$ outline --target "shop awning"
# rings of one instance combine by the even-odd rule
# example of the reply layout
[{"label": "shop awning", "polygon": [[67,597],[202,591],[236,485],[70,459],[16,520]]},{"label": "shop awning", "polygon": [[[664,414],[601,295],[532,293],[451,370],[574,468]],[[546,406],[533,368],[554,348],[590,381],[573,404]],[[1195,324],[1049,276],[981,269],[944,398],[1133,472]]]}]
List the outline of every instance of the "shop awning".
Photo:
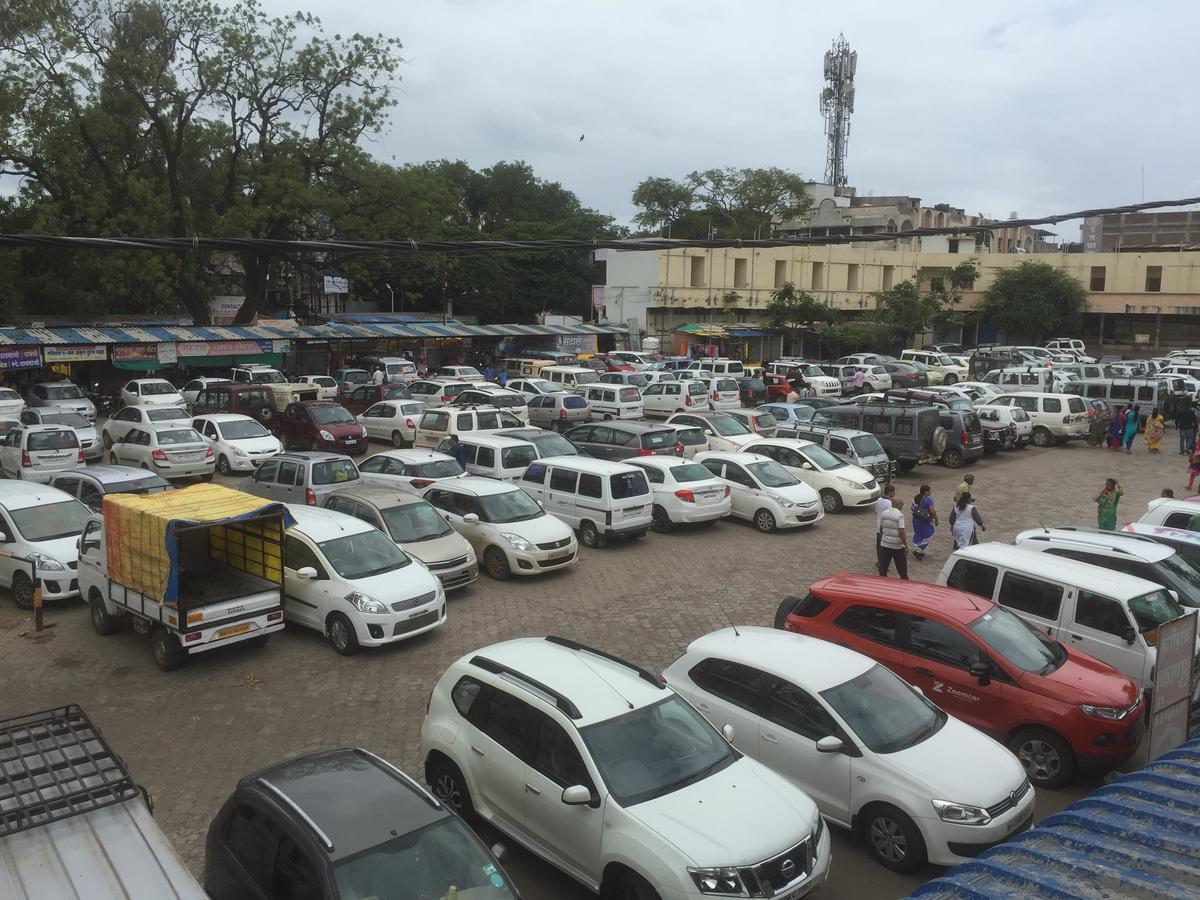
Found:
[{"label": "shop awning", "polygon": [[773,336],[773,332],[764,331],[755,329],[728,329],[729,336],[737,338],[753,338]]},{"label": "shop awning", "polygon": [[723,339],[729,336],[725,327],[717,324],[688,323],[677,327],[673,331],[701,337]]}]

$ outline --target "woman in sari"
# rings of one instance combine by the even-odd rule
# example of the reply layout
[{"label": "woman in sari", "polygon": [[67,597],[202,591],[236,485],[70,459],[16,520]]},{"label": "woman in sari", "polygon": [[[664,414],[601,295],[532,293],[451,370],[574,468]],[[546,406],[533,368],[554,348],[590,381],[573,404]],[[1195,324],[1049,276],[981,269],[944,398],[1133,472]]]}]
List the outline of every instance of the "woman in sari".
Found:
[{"label": "woman in sari", "polygon": [[1149,452],[1159,452],[1165,433],[1165,421],[1158,408],[1154,408],[1146,420],[1144,438]]},{"label": "woman in sari", "polygon": [[1124,407],[1117,407],[1114,412],[1111,423],[1110,428],[1108,445],[1110,449],[1115,450],[1120,449],[1123,440],[1124,424]]},{"label": "woman in sari", "polygon": [[1116,531],[1116,514],[1118,504],[1123,492],[1119,484],[1114,478],[1106,479],[1104,490],[1094,499],[1097,504],[1098,528],[1105,531]]},{"label": "woman in sari", "polygon": [[917,560],[922,560],[938,524],[938,517],[931,495],[931,487],[925,483],[914,498],[911,509],[913,524],[912,538],[913,554]]}]

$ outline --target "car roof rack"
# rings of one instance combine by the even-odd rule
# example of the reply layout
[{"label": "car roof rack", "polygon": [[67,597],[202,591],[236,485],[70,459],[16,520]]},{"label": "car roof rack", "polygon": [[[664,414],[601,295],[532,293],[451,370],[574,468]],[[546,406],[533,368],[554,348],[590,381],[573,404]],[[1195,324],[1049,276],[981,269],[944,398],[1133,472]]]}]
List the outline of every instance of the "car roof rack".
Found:
[{"label": "car roof rack", "polygon": [[574,703],[562,693],[527,675],[517,670],[486,657],[476,655],[470,660],[471,664],[491,673],[506,675],[515,680],[521,682],[550,697],[555,703],[558,709],[572,719],[577,720],[582,718],[582,713]]},{"label": "car roof rack", "polygon": [[654,673],[638,665],[606,652],[580,643],[571,639],[558,636],[551,635],[545,637],[545,641],[577,651],[589,653],[631,669],[642,679],[650,683],[659,689],[664,689],[665,685]]},{"label": "car roof rack", "polygon": [[0,838],[116,804],[141,796],[150,804],[148,795],[135,783],[121,758],[105,742],[100,732],[77,704],[71,704],[0,721]]},{"label": "car roof rack", "polygon": [[300,805],[281,789],[265,777],[260,776],[255,782],[268,791],[275,797],[287,805],[312,831],[327,850],[332,851],[336,848],[328,836]]}]

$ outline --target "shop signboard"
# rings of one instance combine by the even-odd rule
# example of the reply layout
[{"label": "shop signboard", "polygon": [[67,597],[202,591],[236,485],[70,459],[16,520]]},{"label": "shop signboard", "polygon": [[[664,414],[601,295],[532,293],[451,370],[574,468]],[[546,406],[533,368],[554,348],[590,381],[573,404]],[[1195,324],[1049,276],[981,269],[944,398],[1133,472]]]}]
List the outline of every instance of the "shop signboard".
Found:
[{"label": "shop signboard", "polygon": [[287,354],[291,352],[291,342],[288,340],[269,340],[258,341],[264,353]]},{"label": "shop signboard", "polygon": [[39,347],[29,346],[12,346],[0,348],[0,369],[8,370],[17,369],[30,369],[39,368],[42,364],[42,357]]},{"label": "shop signboard", "polygon": [[323,292],[327,294],[344,294],[348,293],[348,279],[341,276],[331,276],[327,275],[323,277]]},{"label": "shop signboard", "polygon": [[165,365],[175,365],[178,361],[177,342],[162,342],[157,345],[157,358],[159,362]]},{"label": "shop signboard", "polygon": [[81,344],[77,345],[44,346],[42,350],[44,362],[47,366],[62,363],[93,361],[103,361],[107,359],[107,346],[103,344]]},{"label": "shop signboard", "polygon": [[230,356],[243,355],[256,355],[263,352],[257,340],[238,341],[182,342],[178,344],[178,357],[184,357]]},{"label": "shop signboard", "polygon": [[158,360],[157,344],[149,343],[134,343],[132,344],[114,344],[111,349],[111,357],[113,361],[141,361]]}]

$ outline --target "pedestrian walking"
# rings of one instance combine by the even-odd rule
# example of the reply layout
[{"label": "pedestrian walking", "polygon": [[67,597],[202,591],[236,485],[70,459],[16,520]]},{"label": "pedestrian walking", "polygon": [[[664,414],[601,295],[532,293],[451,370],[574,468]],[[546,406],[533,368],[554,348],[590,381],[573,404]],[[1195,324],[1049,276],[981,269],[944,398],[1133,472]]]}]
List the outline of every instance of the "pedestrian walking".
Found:
[{"label": "pedestrian walking", "polygon": [[1165,433],[1165,421],[1158,408],[1154,408],[1145,423],[1144,440],[1149,452],[1155,453],[1159,452]]},{"label": "pedestrian walking", "polygon": [[961,482],[956,489],[953,496],[953,503],[957,504],[962,495],[971,491],[973,487],[975,479],[973,474],[966,474]]},{"label": "pedestrian walking", "polygon": [[377,366],[374,371],[372,378],[375,385],[382,385],[384,382],[384,373],[382,367]]},{"label": "pedestrian walking", "polygon": [[1194,482],[1198,474],[1200,474],[1200,434],[1193,442],[1188,471],[1189,476],[1188,481],[1188,489],[1191,490]]},{"label": "pedestrian walking", "polygon": [[899,578],[908,581],[907,557],[907,537],[901,500],[894,498],[892,502],[892,508],[880,514],[881,526],[879,573],[882,577],[887,577],[892,562],[894,561]]},{"label": "pedestrian walking", "polygon": [[920,486],[920,491],[914,498],[911,508],[913,523],[912,535],[913,555],[918,560],[922,560],[927,549],[935,533],[938,522],[938,517],[931,495],[931,487],[927,484]]},{"label": "pedestrian walking", "polygon": [[895,494],[895,488],[893,484],[888,484],[883,487],[882,495],[873,503],[876,525],[876,543],[877,569],[881,569],[883,565],[881,548],[882,526],[882,514],[893,507],[892,501]]},{"label": "pedestrian walking", "polygon": [[508,378],[506,368],[499,368],[497,375],[497,383],[502,387],[506,386]]},{"label": "pedestrian walking", "polygon": [[979,543],[976,533],[976,525],[981,531],[986,531],[986,527],[975,505],[971,493],[967,491],[960,495],[949,517],[949,522],[952,532],[955,550]]},{"label": "pedestrian walking", "polygon": [[1110,430],[1108,446],[1112,450],[1116,450],[1120,449],[1123,440],[1125,412],[1124,407],[1117,406],[1114,412]]},{"label": "pedestrian walking", "polygon": [[1116,513],[1118,504],[1123,493],[1118,481],[1112,478],[1107,478],[1105,484],[1105,488],[1096,496],[1098,523],[1099,529],[1107,531],[1116,531]]},{"label": "pedestrian walking", "polygon": [[493,366],[489,365],[485,369],[485,380],[489,382],[493,382],[494,380],[495,374]]},{"label": "pedestrian walking", "polygon": [[1197,419],[1196,413],[1190,401],[1176,415],[1175,420],[1179,435],[1179,454],[1190,456],[1196,439]]},{"label": "pedestrian walking", "polygon": [[856,368],[853,377],[854,390],[855,394],[860,394],[863,392],[865,381],[865,370],[861,368]]},{"label": "pedestrian walking", "polygon": [[1140,405],[1134,405],[1126,411],[1124,422],[1124,446],[1127,453],[1131,453],[1133,441],[1140,429],[1141,422],[1140,409]]}]

